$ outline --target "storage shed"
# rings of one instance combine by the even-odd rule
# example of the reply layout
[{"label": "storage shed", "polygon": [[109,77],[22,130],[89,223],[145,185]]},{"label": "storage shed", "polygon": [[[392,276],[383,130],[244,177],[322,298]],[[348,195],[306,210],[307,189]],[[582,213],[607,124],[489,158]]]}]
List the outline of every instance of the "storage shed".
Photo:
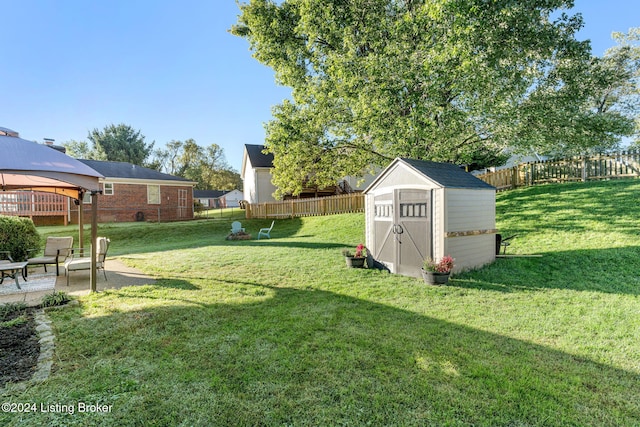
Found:
[{"label": "storage shed", "polygon": [[456,259],[454,273],[482,266],[495,260],[496,235],[495,222],[495,188],[455,165],[402,158],[397,158],[365,189],[366,244],[373,257],[387,266],[392,272],[420,278],[420,271],[425,257],[439,260],[442,256],[450,255]]}]

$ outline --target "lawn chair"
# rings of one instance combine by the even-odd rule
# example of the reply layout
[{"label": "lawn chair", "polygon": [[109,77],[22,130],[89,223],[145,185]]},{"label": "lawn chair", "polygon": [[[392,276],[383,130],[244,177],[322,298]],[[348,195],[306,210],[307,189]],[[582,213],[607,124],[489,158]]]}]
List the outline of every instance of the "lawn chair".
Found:
[{"label": "lawn chair", "polygon": [[47,271],[47,264],[56,264],[56,275],[59,276],[59,263],[64,261],[69,257],[73,243],[73,237],[53,237],[49,236],[46,241],[43,255],[39,257],[27,258],[27,265],[37,265],[42,264],[46,273]]},{"label": "lawn chair", "polygon": [[[81,253],[86,250],[81,248],[76,248],[71,250],[71,255],[64,263],[67,285],[69,287],[69,274],[71,271],[86,270],[91,270],[91,257],[82,256],[77,258],[76,253],[79,252]],[[96,240],[96,270],[102,270],[106,281],[107,279],[106,271],[104,267],[107,253],[109,247],[110,241],[107,237],[98,237]]]},{"label": "lawn chair", "polygon": [[506,249],[511,243],[511,239],[512,239],[518,235],[514,235],[504,238],[503,239],[501,234],[496,234],[496,255],[500,255],[500,251],[502,247],[503,255],[507,254],[506,253]]},{"label": "lawn chair", "polygon": [[272,221],[272,223],[270,227],[266,228],[261,228],[259,231],[257,239],[259,240],[261,236],[265,236],[268,238],[270,238],[270,233],[274,225],[275,221]]},{"label": "lawn chair", "polygon": [[231,233],[234,234],[235,234],[241,231],[244,232],[245,232],[245,228],[242,227],[240,222],[238,221],[233,221],[232,224]]}]

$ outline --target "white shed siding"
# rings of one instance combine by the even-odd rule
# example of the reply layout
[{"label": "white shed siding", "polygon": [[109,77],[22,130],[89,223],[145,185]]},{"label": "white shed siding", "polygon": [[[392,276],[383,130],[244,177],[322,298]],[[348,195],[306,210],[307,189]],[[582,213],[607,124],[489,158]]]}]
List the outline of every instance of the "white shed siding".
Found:
[{"label": "white shed siding", "polygon": [[374,250],[374,234],[373,230],[375,209],[374,202],[374,195],[370,193],[365,195],[365,244],[370,250]]},{"label": "white shed siding", "polygon": [[473,268],[478,268],[483,265],[493,262],[495,259],[495,234],[485,234],[483,235],[456,237],[445,238],[446,254],[449,254],[456,259],[454,273],[459,272]]},{"label": "white shed siding", "polygon": [[445,251],[444,238],[447,224],[446,211],[445,207],[446,203],[446,191],[443,189],[440,189],[433,191],[433,202],[432,221],[433,225],[432,232],[433,258],[439,260],[442,256],[446,255]]},{"label": "white shed siding", "polygon": [[447,232],[462,232],[495,229],[495,193],[493,190],[487,191],[456,189],[447,189],[446,205],[447,217]]}]

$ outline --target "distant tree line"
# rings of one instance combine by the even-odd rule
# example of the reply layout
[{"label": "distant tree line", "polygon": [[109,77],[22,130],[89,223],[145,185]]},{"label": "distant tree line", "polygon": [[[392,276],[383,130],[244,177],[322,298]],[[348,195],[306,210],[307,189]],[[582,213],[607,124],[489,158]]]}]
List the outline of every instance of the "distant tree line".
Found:
[{"label": "distant tree line", "polygon": [[239,173],[229,166],[225,158],[223,149],[218,144],[212,144],[207,147],[203,147],[197,144],[195,140],[177,141],[173,140],[167,143],[166,148],[153,150],[155,142],[146,143],[144,135],[139,131],[126,124],[111,124],[101,130],[97,129],[90,131],[87,137],[87,141],[77,141],[73,140],[63,143],[69,155],[76,158],[126,162],[154,169],[169,174],[186,178],[197,182],[196,189],[230,190],[242,188],[242,183]]}]

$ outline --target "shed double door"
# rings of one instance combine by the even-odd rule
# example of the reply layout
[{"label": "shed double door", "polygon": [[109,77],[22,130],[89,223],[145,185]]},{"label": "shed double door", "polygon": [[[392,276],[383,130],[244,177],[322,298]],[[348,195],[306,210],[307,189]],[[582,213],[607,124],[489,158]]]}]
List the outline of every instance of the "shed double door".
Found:
[{"label": "shed double door", "polygon": [[432,203],[431,190],[413,189],[394,189],[387,193],[378,194],[374,198],[374,239],[375,245],[373,257],[384,263],[395,273],[419,277],[421,267],[425,258],[432,257]]}]

